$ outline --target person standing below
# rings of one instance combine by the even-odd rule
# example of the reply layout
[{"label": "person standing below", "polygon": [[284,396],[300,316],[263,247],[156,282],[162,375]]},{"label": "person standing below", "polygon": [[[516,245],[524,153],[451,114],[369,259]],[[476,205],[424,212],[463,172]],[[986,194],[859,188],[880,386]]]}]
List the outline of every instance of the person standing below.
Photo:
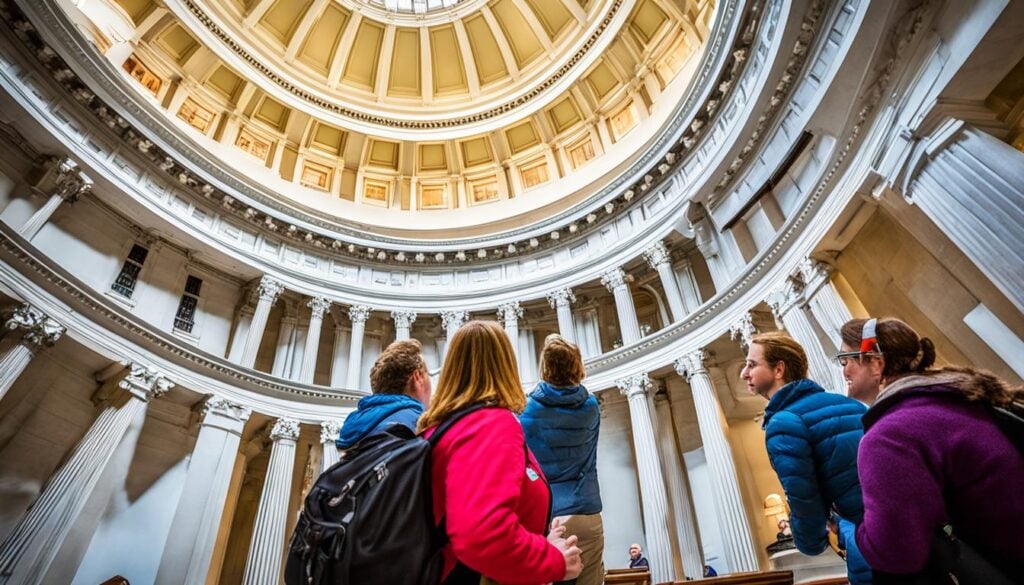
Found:
[{"label": "person standing below", "polygon": [[435,522],[445,530],[449,541],[442,551],[444,562],[442,581],[444,585],[480,584],[482,576],[507,585],[533,585],[577,578],[583,567],[576,536],[563,537],[566,529],[556,521],[546,538],[551,497],[544,473],[526,445],[523,430],[515,415],[523,411],[526,401],[518,374],[515,355],[504,329],[492,322],[472,321],[459,328],[449,346],[433,401],[417,425],[428,438],[440,423],[453,414],[474,406],[479,407],[458,420],[434,446],[431,453],[431,483]]},{"label": "person standing below", "polygon": [[796,341],[781,332],[772,332],[753,336],[741,376],[751,392],[768,400],[763,422],[769,459],[781,482],[791,509],[790,521],[795,545],[801,553],[817,556],[828,547],[828,526],[833,509],[838,518],[839,534],[845,540],[848,577],[851,585],[865,585],[872,582],[871,570],[857,549],[854,539],[854,527],[862,520],[863,508],[856,464],[858,444],[863,433],[860,419],[866,409],[862,404],[839,394],[828,393],[815,382],[806,378],[808,369],[806,353]]},{"label": "person standing below", "polygon": [[640,545],[634,542],[629,548],[629,555],[630,559],[629,568],[638,568],[649,569],[649,562],[642,554],[642,549]]},{"label": "person standing below", "polygon": [[1024,456],[994,421],[992,408],[1024,402],[1024,389],[1011,387],[992,374],[967,367],[932,368],[937,356],[933,342],[899,319],[852,319],[841,328],[841,352],[836,356],[849,385],[849,394],[871,405],[864,418],[865,434],[860,446],[859,463],[865,517],[856,530],[856,543],[876,572],[877,583],[951,583],[950,577],[935,564],[940,558],[936,535],[948,523],[959,540],[966,543],[1005,575],[1010,583],[1024,583],[1024,540],[1020,532],[1024,522]]},{"label": "person standing below", "polygon": [[535,455],[551,486],[553,503],[552,514],[557,517],[568,516],[565,520],[566,532],[578,537],[585,569],[575,581],[576,585],[600,585],[604,578],[603,552],[604,538],[601,513],[602,509],[596,464],[600,417],[599,403],[581,383],[585,375],[582,357],[578,347],[555,333],[545,339],[540,358],[541,381],[529,395],[525,409],[520,418],[529,448]]},{"label": "person standing below", "polygon": [[392,424],[401,424],[413,430],[430,399],[431,383],[426,364],[422,357],[422,346],[417,340],[400,340],[392,343],[383,351],[374,364],[370,372],[371,394],[360,399],[356,410],[346,418],[336,442],[338,449],[347,449],[365,437],[382,432]]}]

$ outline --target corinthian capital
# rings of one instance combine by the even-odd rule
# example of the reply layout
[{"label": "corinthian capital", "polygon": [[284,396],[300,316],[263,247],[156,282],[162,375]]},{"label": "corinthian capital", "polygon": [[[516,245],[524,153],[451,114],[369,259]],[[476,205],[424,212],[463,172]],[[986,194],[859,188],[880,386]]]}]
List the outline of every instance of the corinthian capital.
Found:
[{"label": "corinthian capital", "polygon": [[753,336],[758,332],[753,322],[752,313],[748,312],[742,315],[739,320],[730,327],[730,338],[733,340],[738,340],[744,348],[749,347]]},{"label": "corinthian capital", "polygon": [[677,373],[688,381],[695,375],[702,374],[707,375],[706,363],[710,358],[710,353],[703,349],[698,349],[684,355],[676,360],[673,365]]},{"label": "corinthian capital", "polygon": [[615,381],[615,385],[619,388],[620,392],[629,399],[641,394],[646,394],[652,386],[651,381],[647,373],[640,373],[624,378]]},{"label": "corinthian capital", "polygon": [[371,307],[363,305],[355,305],[350,307],[349,306],[348,314],[352,323],[365,323],[369,318],[372,310]]},{"label": "corinthian capital", "polygon": [[137,398],[146,401],[160,397],[175,386],[164,373],[145,365],[137,363],[130,363],[127,375],[118,382],[118,387],[130,393]]},{"label": "corinthian capital", "polygon": [[266,300],[272,305],[284,290],[284,284],[270,276],[264,275],[259,282],[257,289],[258,296],[261,301]]},{"label": "corinthian capital", "polygon": [[652,268],[657,270],[660,265],[671,263],[671,258],[669,253],[663,242],[659,241],[654,243],[643,252],[643,257]]},{"label": "corinthian capital", "polygon": [[218,396],[213,396],[206,401],[203,406],[202,412],[204,423],[214,416],[218,416],[244,423],[251,416],[251,409]]},{"label": "corinthian capital", "polygon": [[832,270],[831,266],[813,258],[807,257],[802,260],[798,268],[800,276],[805,284],[808,288],[813,288],[818,281],[827,280]]},{"label": "corinthian capital", "polygon": [[311,308],[313,318],[318,319],[322,319],[331,306],[331,301],[323,297],[318,296],[310,299],[311,300],[307,303],[307,307]]},{"label": "corinthian capital", "polygon": [[513,301],[499,305],[497,312],[497,316],[503,323],[514,322],[523,316],[523,310],[517,301]]},{"label": "corinthian capital", "polygon": [[331,420],[327,421],[321,422],[321,428],[320,443],[333,443],[338,438],[342,424],[342,421],[336,420]]},{"label": "corinthian capital", "polygon": [[440,316],[442,321],[442,325],[446,332],[455,330],[468,320],[468,313],[465,311],[441,311]]},{"label": "corinthian capital", "polygon": [[614,292],[615,289],[626,285],[627,280],[627,276],[621,268],[613,268],[601,274],[600,280],[601,284],[607,288],[609,292]]},{"label": "corinthian capital", "polygon": [[93,185],[93,181],[83,173],[75,162],[69,158],[53,157],[46,161],[44,165],[45,173],[37,185],[42,190],[50,195],[56,195],[69,202],[74,202],[81,196],[90,191]]},{"label": "corinthian capital", "polygon": [[21,342],[30,349],[34,351],[46,347],[52,347],[65,331],[65,328],[37,308],[30,304],[25,303],[18,307],[9,315],[4,324],[5,328],[11,331],[20,330],[24,331]]},{"label": "corinthian capital", "polygon": [[282,439],[296,441],[299,435],[299,422],[293,419],[285,418],[281,418],[276,420],[271,429],[270,437],[274,442]]},{"label": "corinthian capital", "polygon": [[391,312],[391,317],[394,322],[396,328],[409,329],[416,320],[418,316],[416,312],[405,310],[397,310]]},{"label": "corinthian capital", "polygon": [[546,297],[551,307],[555,308],[568,306],[575,302],[576,298],[573,292],[570,288],[563,288],[547,293]]}]

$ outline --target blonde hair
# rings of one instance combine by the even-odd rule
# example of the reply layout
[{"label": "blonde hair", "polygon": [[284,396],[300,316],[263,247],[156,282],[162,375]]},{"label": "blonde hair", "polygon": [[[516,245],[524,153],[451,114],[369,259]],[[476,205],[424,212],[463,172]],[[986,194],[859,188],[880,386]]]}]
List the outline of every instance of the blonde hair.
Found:
[{"label": "blonde hair", "polygon": [[518,373],[515,354],[505,331],[497,323],[485,321],[470,321],[458,329],[449,345],[439,380],[429,406],[419,420],[418,429],[423,430],[438,424],[451,413],[473,404],[486,402],[519,413],[525,408],[526,399]]},{"label": "blonde hair", "polygon": [[578,385],[586,375],[581,354],[578,346],[568,341],[558,334],[550,334],[545,339],[540,358],[541,379],[556,387],[566,387]]}]

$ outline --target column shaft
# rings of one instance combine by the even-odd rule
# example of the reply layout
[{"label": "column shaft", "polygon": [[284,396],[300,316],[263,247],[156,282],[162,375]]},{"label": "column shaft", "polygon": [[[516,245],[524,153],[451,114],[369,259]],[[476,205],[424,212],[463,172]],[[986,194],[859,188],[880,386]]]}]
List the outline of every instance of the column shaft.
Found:
[{"label": "column shaft", "polygon": [[55,194],[50,196],[44,205],[37,210],[26,222],[20,229],[19,233],[28,240],[32,240],[35,235],[40,231],[64,200],[60,194]]},{"label": "column shaft", "polygon": [[247,334],[240,361],[242,366],[250,368],[254,365],[273,302],[270,298],[261,298],[258,302]]},{"label": "column shaft", "polygon": [[620,325],[620,331],[624,345],[636,342],[642,338],[634,304],[631,294],[627,285],[624,284],[615,288],[613,292],[618,317]]},{"label": "column shaft", "polygon": [[19,342],[9,347],[0,358],[0,398],[1,400],[31,362],[33,355],[32,350],[24,344]]},{"label": "column shaft", "polygon": [[340,326],[336,325],[334,331],[334,337],[333,354],[330,385],[336,388],[343,387],[345,382],[346,374],[346,365],[348,342],[351,337],[349,331]]},{"label": "column shaft", "polygon": [[296,421],[279,418],[271,433],[273,443],[266,476],[261,493],[242,585],[279,585],[282,573],[289,499],[299,429]]},{"label": "column shaft", "polygon": [[673,321],[680,321],[688,314],[683,300],[683,296],[678,284],[675,274],[670,264],[666,262],[658,265],[657,270],[664,289],[673,319]]},{"label": "column shaft", "polygon": [[292,337],[296,324],[296,319],[285,317],[281,321],[275,355],[272,370],[272,375],[284,378],[289,377],[290,374],[289,367],[293,349]]},{"label": "column shaft", "polygon": [[560,335],[571,342],[575,342],[575,328],[571,306],[567,303],[556,306],[556,311]]},{"label": "column shaft", "polygon": [[323,319],[314,316],[311,320],[308,328],[299,381],[303,383],[312,384],[314,380],[316,364],[319,346],[319,342]]},{"label": "column shaft", "polygon": [[803,308],[799,306],[793,306],[782,314],[781,319],[786,330],[804,349],[809,361],[809,376],[823,386],[827,391],[845,395],[847,391],[847,386],[840,367],[832,364],[820,342],[818,337]]},{"label": "column shaft", "polygon": [[365,329],[365,321],[352,322],[352,330],[350,340],[350,346],[348,367],[345,388],[350,389],[357,389],[359,386],[361,370],[363,346],[363,341]]},{"label": "column shaft", "polygon": [[344,419],[327,421],[321,423],[321,442],[323,451],[321,472],[326,470],[332,466],[340,460],[340,454],[338,449],[336,443]]},{"label": "column shaft", "polygon": [[672,423],[671,406],[669,400],[656,398],[655,402],[663,469],[667,485],[683,572],[676,575],[676,580],[684,580],[687,576],[696,577],[703,574],[703,553],[690,493],[688,475],[676,442],[676,437]]}]

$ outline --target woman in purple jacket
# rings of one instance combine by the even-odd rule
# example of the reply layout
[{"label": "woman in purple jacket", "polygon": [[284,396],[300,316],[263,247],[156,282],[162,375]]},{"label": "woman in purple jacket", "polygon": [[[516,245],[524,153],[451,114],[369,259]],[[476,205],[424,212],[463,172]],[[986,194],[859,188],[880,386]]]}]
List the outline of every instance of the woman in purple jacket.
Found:
[{"label": "woman in purple jacket", "polygon": [[871,320],[855,319],[842,326],[842,351],[837,357],[849,385],[849,396],[872,405],[864,417],[865,434],[859,446],[858,467],[865,510],[863,522],[856,529],[856,539],[861,552],[877,574],[888,573],[902,583],[929,572],[928,562],[937,531],[948,522],[956,535],[1018,583],[1024,582],[1024,456],[994,422],[989,408],[1024,400],[1024,390],[1012,388],[991,374],[966,368],[931,369],[936,357],[933,343],[898,319]]}]

